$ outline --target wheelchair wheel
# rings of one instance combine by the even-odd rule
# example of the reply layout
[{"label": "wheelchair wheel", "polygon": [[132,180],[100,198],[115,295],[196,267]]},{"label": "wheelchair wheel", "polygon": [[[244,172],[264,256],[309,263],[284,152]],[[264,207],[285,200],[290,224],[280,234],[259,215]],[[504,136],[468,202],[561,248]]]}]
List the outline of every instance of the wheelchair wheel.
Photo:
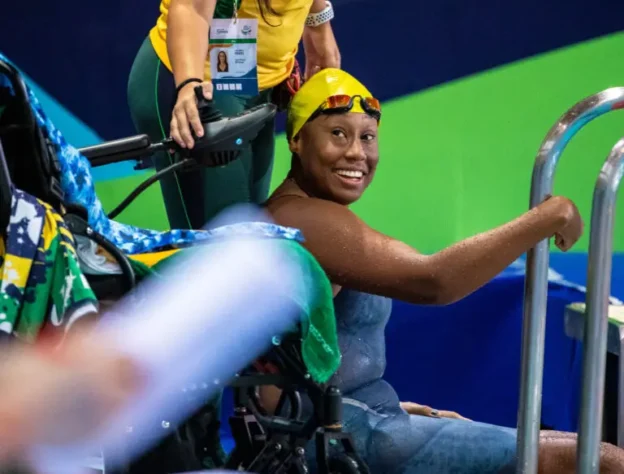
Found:
[{"label": "wheelchair wheel", "polygon": [[359,462],[352,457],[344,453],[331,457],[328,462],[329,470],[329,474],[364,474],[365,471],[361,468]]}]

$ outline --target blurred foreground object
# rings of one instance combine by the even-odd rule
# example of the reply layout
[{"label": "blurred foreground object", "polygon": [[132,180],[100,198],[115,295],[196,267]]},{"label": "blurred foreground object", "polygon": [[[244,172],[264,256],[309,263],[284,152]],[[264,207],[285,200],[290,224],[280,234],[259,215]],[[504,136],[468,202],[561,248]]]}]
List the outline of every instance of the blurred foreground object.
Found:
[{"label": "blurred foreground object", "polygon": [[[297,259],[285,253],[279,241],[250,235],[226,239],[196,249],[169,268],[169,278],[148,280],[140,290],[140,298],[131,294],[90,334],[79,333],[68,339],[66,347],[52,357],[22,347],[4,359],[6,366],[0,374],[0,381],[5,397],[4,409],[10,406],[0,423],[1,444],[5,457],[26,456],[38,472],[70,474],[80,472],[84,459],[95,449],[101,448],[114,458],[125,440],[120,434],[130,425],[134,432],[149,432],[150,420],[165,410],[172,425],[189,415],[239,370],[270,346],[272,337],[293,327],[297,323],[298,307],[291,297],[300,283]],[[194,403],[179,403],[180,388],[191,383],[202,383],[205,395]],[[156,441],[153,436],[138,436],[147,442],[132,447],[138,455]],[[244,210],[245,218],[249,219],[249,210]],[[5,386],[15,390],[14,397]],[[228,219],[237,220],[231,213]]]}]

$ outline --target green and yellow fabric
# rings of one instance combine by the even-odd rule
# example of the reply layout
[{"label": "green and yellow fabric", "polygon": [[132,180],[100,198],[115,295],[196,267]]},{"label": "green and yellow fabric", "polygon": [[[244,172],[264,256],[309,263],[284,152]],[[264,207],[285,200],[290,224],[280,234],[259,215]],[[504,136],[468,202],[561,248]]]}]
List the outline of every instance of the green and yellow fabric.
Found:
[{"label": "green and yellow fabric", "polygon": [[98,311],[97,300],[80,268],[73,238],[60,215],[49,205],[19,190],[14,189],[9,223],[3,238],[0,238],[0,332],[13,335],[26,342],[34,342],[43,332],[62,335],[79,317]]}]

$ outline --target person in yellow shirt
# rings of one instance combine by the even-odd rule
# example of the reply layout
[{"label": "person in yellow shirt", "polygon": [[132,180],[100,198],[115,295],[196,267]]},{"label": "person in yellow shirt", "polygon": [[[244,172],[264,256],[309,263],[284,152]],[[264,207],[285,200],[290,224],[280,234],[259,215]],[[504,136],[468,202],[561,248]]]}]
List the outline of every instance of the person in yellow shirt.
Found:
[{"label": "person in yellow shirt", "polygon": [[[278,101],[282,102],[295,92],[300,81],[296,59],[299,43],[303,42],[306,57],[305,74],[307,78],[324,67],[340,68],[340,55],[330,23],[333,16],[332,4],[326,0],[161,0],[160,16],[136,56],[128,81],[128,100],[131,113],[137,132],[147,134],[154,142],[170,136],[183,148],[194,147],[193,131],[198,138],[204,133],[199,119],[194,89],[198,84],[202,85],[204,96],[225,116],[232,116],[259,104]],[[264,127],[250,146],[243,150],[239,158],[225,167],[202,169],[171,174],[160,181],[169,222],[172,228],[200,228],[221,210],[230,205],[243,202],[262,203],[268,197],[274,154],[274,122]],[[253,92],[222,92],[214,77],[228,74],[216,66],[219,51],[214,51],[213,66],[210,59],[211,24],[232,19],[257,21],[257,38]],[[172,163],[172,155],[163,152],[153,157],[156,169],[161,169]],[[228,54],[228,71],[237,65]]]}]

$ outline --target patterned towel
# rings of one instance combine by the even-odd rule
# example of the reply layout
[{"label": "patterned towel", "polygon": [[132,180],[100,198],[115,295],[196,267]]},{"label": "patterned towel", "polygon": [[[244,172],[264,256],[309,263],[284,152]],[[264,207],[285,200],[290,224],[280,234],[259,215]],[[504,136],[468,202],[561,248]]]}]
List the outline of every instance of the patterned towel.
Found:
[{"label": "patterned towel", "polygon": [[73,238],[60,215],[48,205],[15,188],[13,192],[10,221],[6,232],[7,240],[0,239],[0,276],[0,331],[13,335],[26,342],[33,342],[42,332],[63,334],[73,322],[85,314],[97,311],[97,300],[80,269]]}]

